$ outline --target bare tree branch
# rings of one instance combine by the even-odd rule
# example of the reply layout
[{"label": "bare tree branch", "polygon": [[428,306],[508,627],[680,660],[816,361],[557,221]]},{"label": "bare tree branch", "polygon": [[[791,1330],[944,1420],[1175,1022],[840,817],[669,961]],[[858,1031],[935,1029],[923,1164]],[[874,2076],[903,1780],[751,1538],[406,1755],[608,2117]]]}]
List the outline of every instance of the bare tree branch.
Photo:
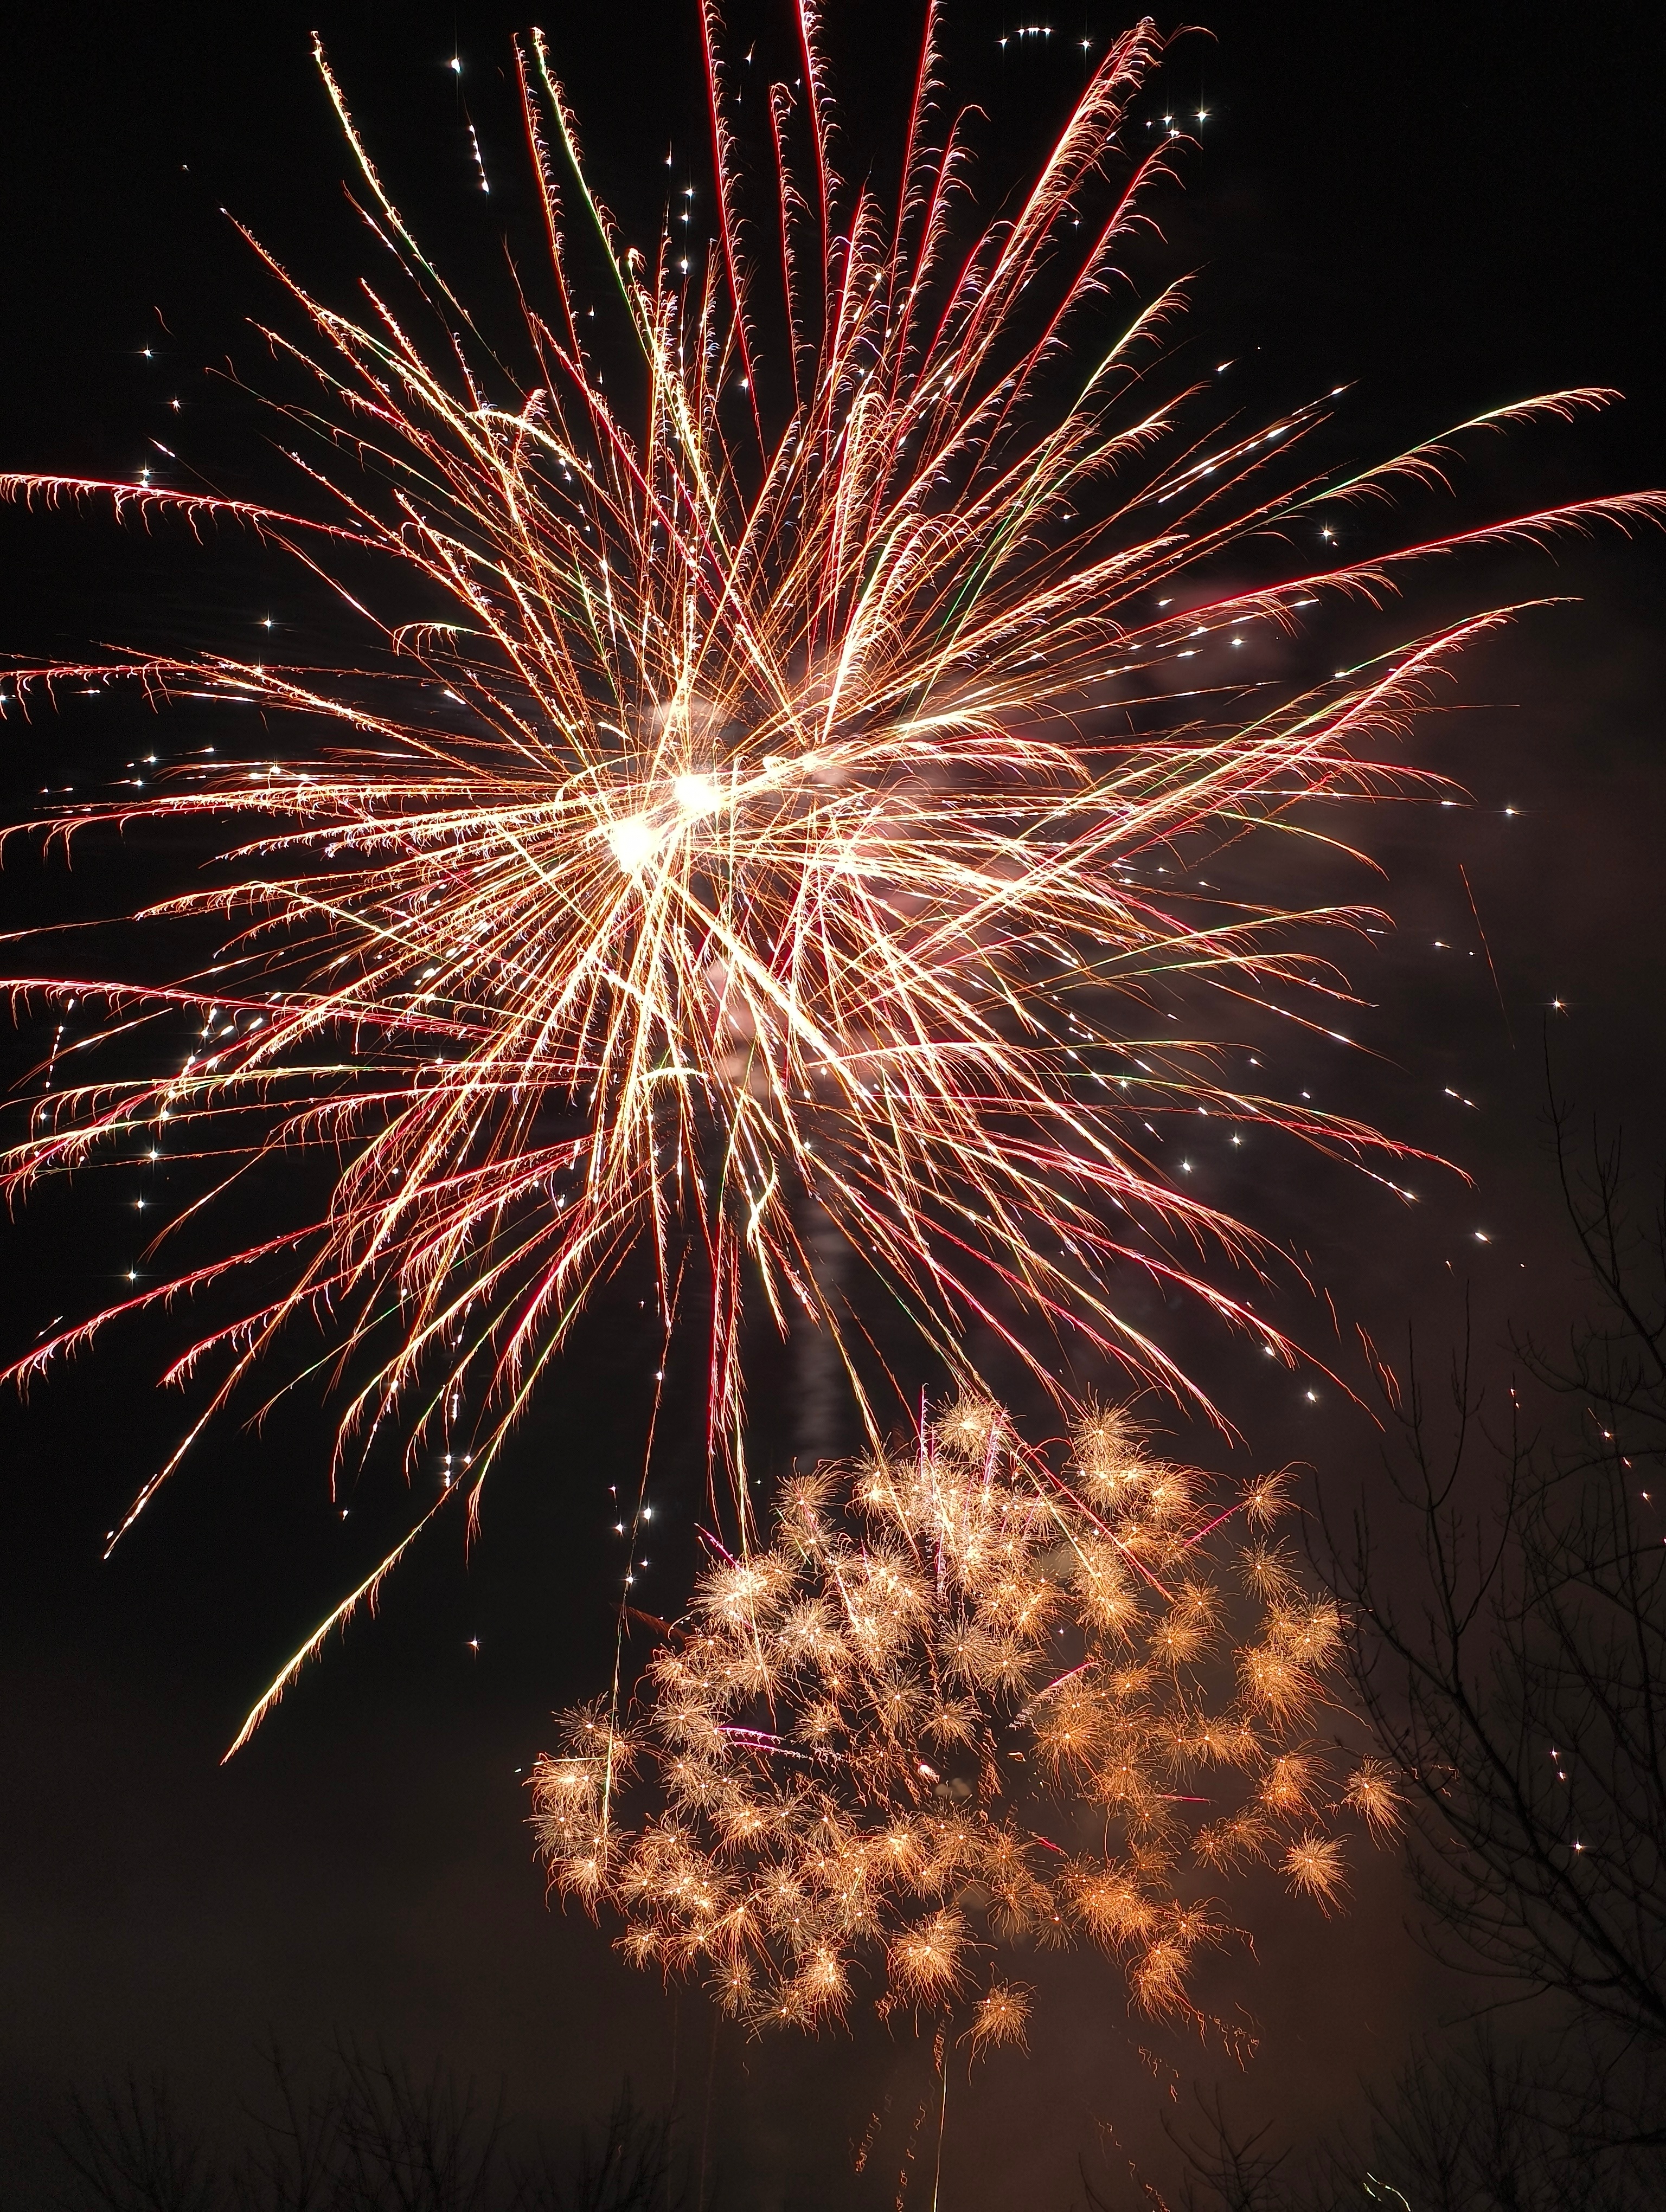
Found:
[{"label": "bare tree branch", "polygon": [[1640,1222],[1629,1206],[1620,1144],[1593,1136],[1586,1161],[1573,1159],[1566,1110],[1553,1107],[1558,1175],[1594,1299],[1557,1357],[1517,1336],[1516,1377],[1487,1393],[1476,1384],[1468,1336],[1447,1376],[1446,1405],[1435,1418],[1409,1345],[1404,1387],[1385,1367],[1380,1376],[1392,1418],[1387,1504],[1360,1501],[1344,1526],[1321,1514],[1320,1560],[1350,1620],[1351,1668],[1362,1708],[1414,1807],[1413,1870],[1432,1948],[1446,1962],[1486,1978],[1491,2005],[1546,2000],[1583,2070],[1558,2078],[1569,2124],[1593,2142],[1666,2146],[1666,1206]]}]

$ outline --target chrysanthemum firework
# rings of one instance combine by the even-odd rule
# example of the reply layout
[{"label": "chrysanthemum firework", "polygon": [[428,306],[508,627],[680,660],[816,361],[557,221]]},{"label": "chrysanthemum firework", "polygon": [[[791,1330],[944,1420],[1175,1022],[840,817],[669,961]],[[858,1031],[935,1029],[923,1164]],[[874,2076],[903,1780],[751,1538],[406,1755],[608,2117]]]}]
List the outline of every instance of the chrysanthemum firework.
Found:
[{"label": "chrysanthemum firework", "polygon": [[[1149,1378],[1188,1389],[1112,1279],[1128,1266],[1185,1282],[1231,1322],[1271,1332],[1184,1261],[1202,1240],[1251,1241],[1149,1164],[1151,1117],[1199,1106],[1358,1154],[1371,1132],[1235,1086],[1189,993],[1213,985],[1230,1000],[1340,989],[1292,927],[1325,920],[1192,887],[1166,865],[1381,789],[1371,753],[1465,629],[1428,638],[1315,690],[1232,686],[1230,648],[1332,592],[1370,593],[1416,548],[1317,574],[1293,558],[1253,588],[1227,587],[1221,556],[1244,541],[1320,544],[1316,507],[1435,466],[1433,447],[1359,477],[1305,479],[1291,456],[1327,405],[1213,434],[1159,375],[1171,293],[1114,319],[1122,245],[1163,160],[1128,152],[1123,125],[1160,45],[1148,24],[1115,41],[1012,211],[980,231],[967,192],[968,127],[943,109],[931,8],[894,196],[838,177],[818,8],[795,0],[800,89],[772,87],[761,141],[741,134],[710,7],[704,13],[717,194],[712,237],[667,223],[656,252],[635,252],[587,179],[572,119],[536,33],[518,53],[529,155],[545,227],[514,345],[491,339],[415,242],[326,72],[386,261],[351,313],[319,301],[268,256],[291,319],[264,335],[309,395],[277,407],[299,487],[285,507],[143,483],[11,476],[14,498],[102,498],[154,528],[243,526],[334,589],[363,641],[354,665],[258,661],[232,652],[13,671],[12,699],[129,678],[157,696],[257,702],[295,741],[270,757],[157,770],[146,787],[53,818],[54,838],[102,821],[198,823],[222,841],[221,872],[142,918],[222,928],[213,961],[155,989],[82,974],[15,976],[13,1002],[76,1000],[75,1062],[60,1054],[0,1173],[8,1194],[94,1159],[206,1160],[209,1182],[306,1151],[329,1187],[286,1176],[269,1230],[197,1265],[153,1249],[129,1296],[30,1351],[25,1379],[114,1319],[211,1290],[227,1300],[168,1373],[204,1392],[182,1444],[133,1504],[137,1513],[208,1420],[286,1357],[339,1387],[342,1451],[384,1433],[468,1461],[471,1498],[588,1296],[634,1244],[657,1254],[664,1307],[710,1312],[712,1434],[739,1452],[741,1292],[855,1343],[861,1280],[879,1284],[952,1367],[968,1317],[981,1316],[1035,1358],[1032,1327],[1072,1329]],[[845,1291],[807,1248],[830,1224],[858,1256]],[[581,301],[577,266],[599,256],[609,276],[598,309]]]},{"label": "chrysanthemum firework", "polygon": [[1122,1413],[1091,1413],[1053,1459],[1022,1447],[1003,1411],[965,1397],[923,1428],[915,1449],[821,1469],[784,1490],[769,1548],[714,1565],[648,1666],[639,1711],[619,1726],[604,1706],[568,1717],[562,1747],[533,1773],[534,1826],[556,1890],[624,1920],[620,1948],[633,1962],[704,1977],[724,2007],[753,2021],[812,2027],[844,2014],[864,1975],[879,1978],[880,2011],[970,2004],[978,2045],[1020,2037],[1027,1993],[992,1976],[1012,1944],[1095,1943],[1119,1960],[1134,2002],[1148,2014],[1197,2016],[1186,1987],[1189,1965],[1232,1930],[1214,1892],[1237,1870],[1262,1864],[1327,1909],[1345,1888],[1347,1850],[1337,1823],[1390,1832],[1400,1808],[1383,1770],[1318,1739],[1341,1633],[1335,1606],[1308,1590],[1275,1527],[1290,1502],[1277,1477],[1233,1489],[1158,1458]]}]

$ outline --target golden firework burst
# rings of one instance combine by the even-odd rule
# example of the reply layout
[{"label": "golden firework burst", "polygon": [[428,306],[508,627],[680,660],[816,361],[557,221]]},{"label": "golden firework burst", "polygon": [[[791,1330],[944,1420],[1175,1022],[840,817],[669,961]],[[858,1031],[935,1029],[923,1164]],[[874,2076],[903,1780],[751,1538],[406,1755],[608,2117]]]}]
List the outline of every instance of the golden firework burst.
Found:
[{"label": "golden firework burst", "polygon": [[[688,1613],[648,1661],[639,1711],[623,1727],[594,1709],[569,1717],[562,1747],[534,1770],[534,1826],[554,1888],[624,1920],[620,1948],[633,1962],[704,1977],[721,2006],[755,2023],[813,2027],[845,2014],[865,1972],[878,1981],[879,2009],[933,2012],[971,2001],[974,2051],[1022,2039],[1028,1995],[991,1974],[1012,1944],[1091,1942],[1119,1960],[1134,2002],[1149,2013],[1195,2015],[1186,1990],[1189,1963],[1232,1932],[1208,1892],[1225,1875],[1254,1864],[1280,1869],[1292,1889],[1329,1908],[1344,1881],[1337,1819],[1356,1814],[1374,1837],[1394,1829],[1398,1807],[1379,1770],[1311,1740],[1336,1657],[1335,1611],[1299,1598],[1290,1568],[1267,1600],[1262,1523],[1281,1493],[1257,1482],[1232,1490],[1155,1458],[1128,1414],[1089,1411],[1062,1453],[1026,1449],[1006,1413],[981,1397],[971,1421],[964,1399],[928,1423],[913,1447],[821,1470],[783,1490],[769,1546],[745,1561],[720,1560],[702,1577]],[[1245,1656],[1271,1653],[1280,1662],[1271,1680]]]}]

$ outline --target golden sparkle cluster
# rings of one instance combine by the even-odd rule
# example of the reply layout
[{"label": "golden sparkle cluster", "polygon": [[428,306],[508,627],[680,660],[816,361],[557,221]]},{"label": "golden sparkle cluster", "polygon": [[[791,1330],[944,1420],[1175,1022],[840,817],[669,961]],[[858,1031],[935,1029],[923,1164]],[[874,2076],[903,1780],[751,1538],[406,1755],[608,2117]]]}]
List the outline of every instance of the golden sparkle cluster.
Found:
[{"label": "golden sparkle cluster", "polygon": [[562,1748],[534,1770],[534,1825],[555,1889],[624,1918],[620,1947],[637,1964],[704,1976],[723,2008],[752,2023],[813,2027],[846,2014],[861,1975],[878,1980],[880,2014],[971,2002],[973,2049],[1023,2039],[1030,1993],[994,1971],[1001,1950],[1091,1942],[1115,1956],[1141,2010],[1200,2019],[1187,1988],[1194,1959],[1235,1932],[1213,1892],[1235,1870],[1269,1865],[1296,1891],[1328,1907],[1345,1885],[1344,1821],[1378,1835],[1395,1826],[1398,1808],[1385,1771],[1320,1737],[1341,1629],[1334,1607],[1309,1592],[1274,1525],[1289,1507],[1280,1476],[1233,1489],[1158,1458],[1123,1412],[1091,1411],[1059,1454],[1027,1449],[1000,1407],[963,1395],[905,1450],[823,1468],[784,1486],[769,1547],[713,1565],[649,1662],[638,1710],[615,1724],[604,1706],[567,1715]]}]

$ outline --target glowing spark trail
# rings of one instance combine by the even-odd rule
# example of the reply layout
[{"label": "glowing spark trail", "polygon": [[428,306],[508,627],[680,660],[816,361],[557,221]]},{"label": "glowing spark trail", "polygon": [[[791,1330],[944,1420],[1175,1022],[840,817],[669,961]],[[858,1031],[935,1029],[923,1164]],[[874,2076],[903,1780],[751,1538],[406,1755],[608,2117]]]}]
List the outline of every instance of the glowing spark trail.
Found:
[{"label": "glowing spark trail", "polygon": [[[198,824],[222,842],[220,873],[142,917],[223,933],[213,962],[165,988],[25,972],[11,998],[105,1012],[52,1066],[0,1169],[6,1195],[85,1164],[160,1147],[234,1180],[271,1164],[293,1208],[254,1243],[137,1280],[130,1296],[37,1346],[9,1371],[26,1382],[113,1321],[215,1291],[224,1300],[168,1372],[206,1398],[123,1527],[256,1373],[286,1358],[340,1390],[339,1455],[386,1435],[469,1458],[469,1503],[589,1296],[635,1246],[657,1255],[663,1304],[710,1312],[710,1428],[720,1462],[740,1457],[742,1296],[829,1331],[858,1387],[860,1275],[884,1290],[954,1372],[974,1319],[1040,1362],[1031,1336],[1064,1330],[1177,1393],[1194,1388],[1134,1321],[1114,1279],[1135,1268],[1188,1286],[1228,1322],[1282,1341],[1183,1256],[1208,1241],[1253,1259],[1256,1240],[1150,1164],[1152,1115],[1204,1107],[1358,1158],[1371,1131],[1233,1085],[1197,994],[1279,1005],[1329,1031],[1341,981],[1309,940],[1349,912],[1302,915],[1190,887],[1190,862],[1232,840],[1315,837],[1315,811],[1414,781],[1371,760],[1481,617],[1312,690],[1246,683],[1231,647],[1296,623],[1322,595],[1381,593],[1408,558],[1646,505],[1602,501],[1316,572],[1297,560],[1252,586],[1222,580],[1244,544],[1315,544],[1319,507],[1440,475],[1442,445],[1340,482],[1300,476],[1293,456],[1331,403],[1214,434],[1155,389],[1172,292],[1110,325],[1120,252],[1170,152],[1125,153],[1123,120],[1160,50],[1149,23],[1111,43],[1026,192],[987,231],[970,234],[965,118],[939,126],[936,10],[930,12],[894,204],[837,173],[818,9],[798,0],[803,92],[773,87],[764,141],[743,136],[712,9],[703,9],[717,189],[710,242],[668,215],[655,252],[630,249],[592,185],[540,35],[517,49],[527,148],[544,224],[513,368],[416,242],[319,54],[386,260],[353,313],[320,301],[260,246],[295,326],[264,333],[307,396],[276,405],[297,489],[282,506],[155,484],[14,474],[0,488],[22,501],[101,501],[151,528],[246,528],[326,585],[364,642],[356,665],[210,652],[13,670],[12,704],[127,678],[154,698],[252,702],[295,740],[283,757],[200,760],[32,826],[63,843],[96,823]],[[850,1243],[847,1289],[816,1263],[812,1218]],[[189,1054],[136,1073],[136,1055],[190,1020]],[[611,279],[596,316],[575,270],[600,255]],[[1587,405],[1602,395],[1568,392],[1483,419]],[[628,374],[603,382],[607,315]],[[329,1181],[315,1206],[297,1152]]]}]

